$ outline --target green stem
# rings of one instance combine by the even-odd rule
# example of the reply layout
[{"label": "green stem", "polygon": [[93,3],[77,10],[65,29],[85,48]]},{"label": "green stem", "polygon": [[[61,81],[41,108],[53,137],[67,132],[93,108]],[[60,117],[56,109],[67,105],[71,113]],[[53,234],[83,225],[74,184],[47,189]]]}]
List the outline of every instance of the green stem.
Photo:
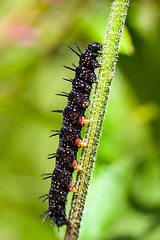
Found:
[{"label": "green stem", "polygon": [[101,133],[101,130],[108,100],[111,82],[114,74],[117,59],[119,50],[119,45],[126,17],[128,7],[129,3],[129,0],[115,0],[112,5],[110,17],[103,49],[103,53],[101,61],[101,67],[99,73],[98,82],[94,94],[90,112],[90,122],[87,129],[85,138],[89,145],[82,151],[80,162],[83,167],[83,170],[77,174],[76,184],[75,185],[77,189],[77,193],[73,195],[70,213],[69,217],[70,225],[67,229],[66,233],[65,240],[74,240],[78,239],[81,222],[84,208],[89,185],[90,180],[95,160],[95,155],[97,150],[100,137]]}]

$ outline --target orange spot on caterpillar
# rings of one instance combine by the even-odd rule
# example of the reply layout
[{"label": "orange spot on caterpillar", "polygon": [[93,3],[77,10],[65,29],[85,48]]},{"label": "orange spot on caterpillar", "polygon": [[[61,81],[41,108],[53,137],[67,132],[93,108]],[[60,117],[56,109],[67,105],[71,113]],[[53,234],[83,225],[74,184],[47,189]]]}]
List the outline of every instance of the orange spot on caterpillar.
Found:
[{"label": "orange spot on caterpillar", "polygon": [[112,81],[113,77],[113,73],[110,73],[109,78],[110,81]]},{"label": "orange spot on caterpillar", "polygon": [[87,101],[82,103],[82,107],[86,108],[91,104]]},{"label": "orange spot on caterpillar", "polygon": [[79,166],[76,160],[74,160],[72,164],[74,170],[82,171],[80,170],[82,170],[82,166],[80,164]]},{"label": "orange spot on caterpillar", "polygon": [[74,193],[78,192],[76,191],[78,190],[74,187],[73,182],[70,182],[69,187],[69,191],[70,191]]},{"label": "orange spot on caterpillar", "polygon": [[90,119],[88,119],[83,116],[79,119],[79,122],[82,127],[83,126],[89,123]]},{"label": "orange spot on caterpillar", "polygon": [[87,146],[87,142],[86,142],[79,138],[77,138],[76,141],[76,145],[78,148],[85,147]]}]

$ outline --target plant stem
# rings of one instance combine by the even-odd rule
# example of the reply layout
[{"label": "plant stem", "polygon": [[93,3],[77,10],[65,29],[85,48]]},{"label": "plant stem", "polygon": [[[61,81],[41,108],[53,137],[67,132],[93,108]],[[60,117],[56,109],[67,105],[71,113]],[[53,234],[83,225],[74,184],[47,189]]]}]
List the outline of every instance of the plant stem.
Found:
[{"label": "plant stem", "polygon": [[78,190],[76,194],[73,194],[72,202],[69,217],[70,225],[67,229],[65,237],[65,240],[74,240],[78,239],[81,222],[84,208],[90,180],[92,173],[95,160],[95,155],[97,150],[101,132],[102,125],[106,108],[108,101],[109,94],[111,82],[114,74],[119,49],[119,45],[126,17],[128,7],[129,3],[129,0],[115,0],[112,5],[110,17],[103,49],[103,53],[101,61],[101,67],[99,73],[98,82],[94,94],[90,112],[90,122],[87,129],[85,138],[89,145],[82,151],[80,162],[83,167],[83,170],[77,174],[76,184],[75,185]]}]

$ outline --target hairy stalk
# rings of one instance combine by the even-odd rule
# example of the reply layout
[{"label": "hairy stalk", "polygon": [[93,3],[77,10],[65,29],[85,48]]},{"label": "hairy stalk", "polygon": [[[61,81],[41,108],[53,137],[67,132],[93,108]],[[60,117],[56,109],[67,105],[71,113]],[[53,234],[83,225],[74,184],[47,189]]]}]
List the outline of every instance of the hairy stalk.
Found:
[{"label": "hairy stalk", "polygon": [[84,208],[89,185],[90,179],[91,177],[95,159],[95,155],[97,150],[101,132],[102,125],[107,104],[108,100],[111,82],[114,74],[119,49],[119,45],[126,17],[128,7],[129,3],[129,0],[115,0],[112,5],[110,17],[103,49],[103,53],[101,61],[101,67],[99,73],[98,82],[94,94],[90,112],[90,122],[87,129],[85,138],[89,145],[82,151],[80,162],[83,167],[83,170],[77,174],[76,185],[77,193],[73,195],[70,213],[69,217],[70,225],[67,229],[66,233],[65,240],[74,240],[78,239],[81,222]]}]

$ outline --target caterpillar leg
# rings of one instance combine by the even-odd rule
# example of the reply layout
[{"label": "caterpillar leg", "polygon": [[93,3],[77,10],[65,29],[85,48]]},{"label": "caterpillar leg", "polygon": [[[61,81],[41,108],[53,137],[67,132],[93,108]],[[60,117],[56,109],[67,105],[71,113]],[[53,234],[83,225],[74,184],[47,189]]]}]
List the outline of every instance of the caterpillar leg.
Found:
[{"label": "caterpillar leg", "polygon": [[82,166],[80,164],[79,166],[76,160],[74,160],[72,164],[74,170],[82,171]]},{"label": "caterpillar leg", "polygon": [[86,142],[79,138],[77,138],[76,141],[76,145],[78,148],[85,147],[87,146],[87,142]]},{"label": "caterpillar leg", "polygon": [[78,192],[77,191],[77,190],[74,186],[73,182],[70,182],[69,187],[69,191],[73,192],[74,193]]},{"label": "caterpillar leg", "polygon": [[79,122],[82,127],[87,124],[89,123],[90,119],[86,118],[83,116],[79,119]]}]

